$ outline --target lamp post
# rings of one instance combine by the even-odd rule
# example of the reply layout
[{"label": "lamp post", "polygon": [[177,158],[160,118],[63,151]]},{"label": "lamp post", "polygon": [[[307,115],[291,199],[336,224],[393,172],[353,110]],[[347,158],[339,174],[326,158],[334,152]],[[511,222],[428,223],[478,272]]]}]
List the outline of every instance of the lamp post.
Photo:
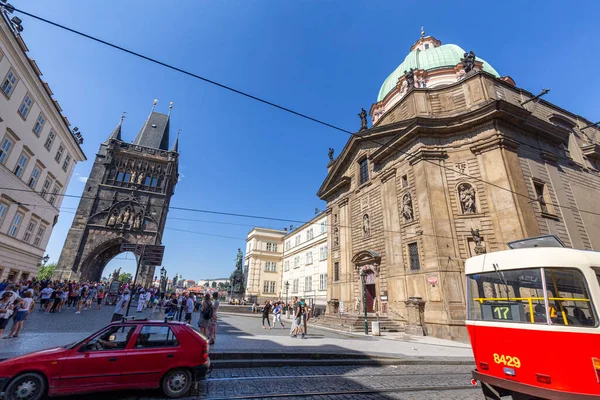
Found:
[{"label": "lamp post", "polygon": [[367,305],[366,284],[366,273],[365,269],[362,269],[360,273],[361,280],[362,284],[363,294],[363,300],[364,320],[364,324],[365,334],[368,335],[368,328],[367,309]]},{"label": "lamp post", "polygon": [[163,267],[161,267],[160,272],[160,284],[161,298],[164,298],[166,290],[166,285],[167,277],[166,279],[167,274],[166,269]]},{"label": "lamp post", "polygon": [[44,266],[45,266],[47,262],[48,262],[50,257],[49,256],[47,253],[42,259],[42,262]]},{"label": "lamp post", "polygon": [[286,294],[286,302],[285,306],[287,310],[288,299],[289,285],[289,281],[287,281],[285,282]]}]

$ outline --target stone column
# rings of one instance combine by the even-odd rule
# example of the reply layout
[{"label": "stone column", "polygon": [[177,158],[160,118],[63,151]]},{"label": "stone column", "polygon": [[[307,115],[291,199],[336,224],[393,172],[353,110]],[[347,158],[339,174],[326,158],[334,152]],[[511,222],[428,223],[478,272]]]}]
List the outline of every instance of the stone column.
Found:
[{"label": "stone column", "polygon": [[349,207],[349,200],[348,197],[339,201],[339,220],[340,246],[339,250],[340,254],[340,275],[341,291],[339,300],[344,302],[344,309],[348,311],[348,306],[352,303],[353,299],[354,275],[354,266],[352,262],[352,227],[351,213]]},{"label": "stone column", "polygon": [[409,299],[405,302],[407,310],[407,323],[405,327],[405,333],[409,335],[422,336],[426,335],[424,324],[424,314],[425,302],[419,297],[409,297]]}]

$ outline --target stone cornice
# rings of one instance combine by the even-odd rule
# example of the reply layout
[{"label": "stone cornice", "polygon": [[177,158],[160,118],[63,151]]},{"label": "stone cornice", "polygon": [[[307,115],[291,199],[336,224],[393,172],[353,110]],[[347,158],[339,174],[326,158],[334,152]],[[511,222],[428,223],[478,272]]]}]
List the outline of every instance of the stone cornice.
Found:
[{"label": "stone cornice", "polygon": [[542,159],[549,163],[550,163],[554,164],[558,162],[559,158],[558,156],[550,152],[543,150],[541,150],[541,153]]},{"label": "stone cornice", "polygon": [[338,207],[342,207],[347,205],[349,201],[349,196],[345,196],[337,202]]},{"label": "stone cornice", "polygon": [[505,149],[512,151],[516,151],[520,144],[516,141],[503,135],[497,134],[493,136],[485,139],[474,145],[469,148],[476,155],[489,151],[500,148]]},{"label": "stone cornice", "polygon": [[323,199],[328,197],[336,191],[346,186],[349,186],[351,182],[351,178],[347,176],[343,176],[345,177],[340,178],[335,184],[326,191],[322,192],[321,192],[317,195]]},{"label": "stone cornice", "polygon": [[413,154],[409,162],[411,166],[423,160],[440,160],[444,159],[448,157],[447,152],[442,150],[431,150],[422,148],[415,152]]},{"label": "stone cornice", "polygon": [[582,149],[583,154],[587,157],[590,158],[600,159],[600,145],[596,144],[590,144],[592,145],[583,146]]}]

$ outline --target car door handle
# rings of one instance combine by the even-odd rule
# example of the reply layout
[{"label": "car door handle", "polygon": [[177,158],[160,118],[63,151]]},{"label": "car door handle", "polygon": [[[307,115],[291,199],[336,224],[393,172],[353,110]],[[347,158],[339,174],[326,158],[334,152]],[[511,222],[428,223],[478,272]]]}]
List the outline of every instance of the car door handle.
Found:
[{"label": "car door handle", "polygon": [[173,358],[174,356],[174,354],[167,354],[167,356],[165,357],[169,358]]},{"label": "car door handle", "polygon": [[116,362],[117,360],[117,358],[109,358],[108,361],[111,362]]}]

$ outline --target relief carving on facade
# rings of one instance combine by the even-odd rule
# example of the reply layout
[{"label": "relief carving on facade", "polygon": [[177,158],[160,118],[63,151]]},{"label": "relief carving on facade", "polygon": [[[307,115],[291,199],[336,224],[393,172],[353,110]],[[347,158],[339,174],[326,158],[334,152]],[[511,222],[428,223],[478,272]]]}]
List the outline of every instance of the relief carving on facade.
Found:
[{"label": "relief carving on facade", "polygon": [[459,184],[458,191],[459,199],[461,207],[462,214],[473,214],[477,213],[476,202],[476,197],[475,190],[471,184],[465,183]]},{"label": "relief carving on facade", "polygon": [[410,193],[406,193],[403,195],[402,206],[402,215],[404,219],[404,222],[407,223],[412,222],[414,219],[414,212],[413,208],[412,199]]}]

